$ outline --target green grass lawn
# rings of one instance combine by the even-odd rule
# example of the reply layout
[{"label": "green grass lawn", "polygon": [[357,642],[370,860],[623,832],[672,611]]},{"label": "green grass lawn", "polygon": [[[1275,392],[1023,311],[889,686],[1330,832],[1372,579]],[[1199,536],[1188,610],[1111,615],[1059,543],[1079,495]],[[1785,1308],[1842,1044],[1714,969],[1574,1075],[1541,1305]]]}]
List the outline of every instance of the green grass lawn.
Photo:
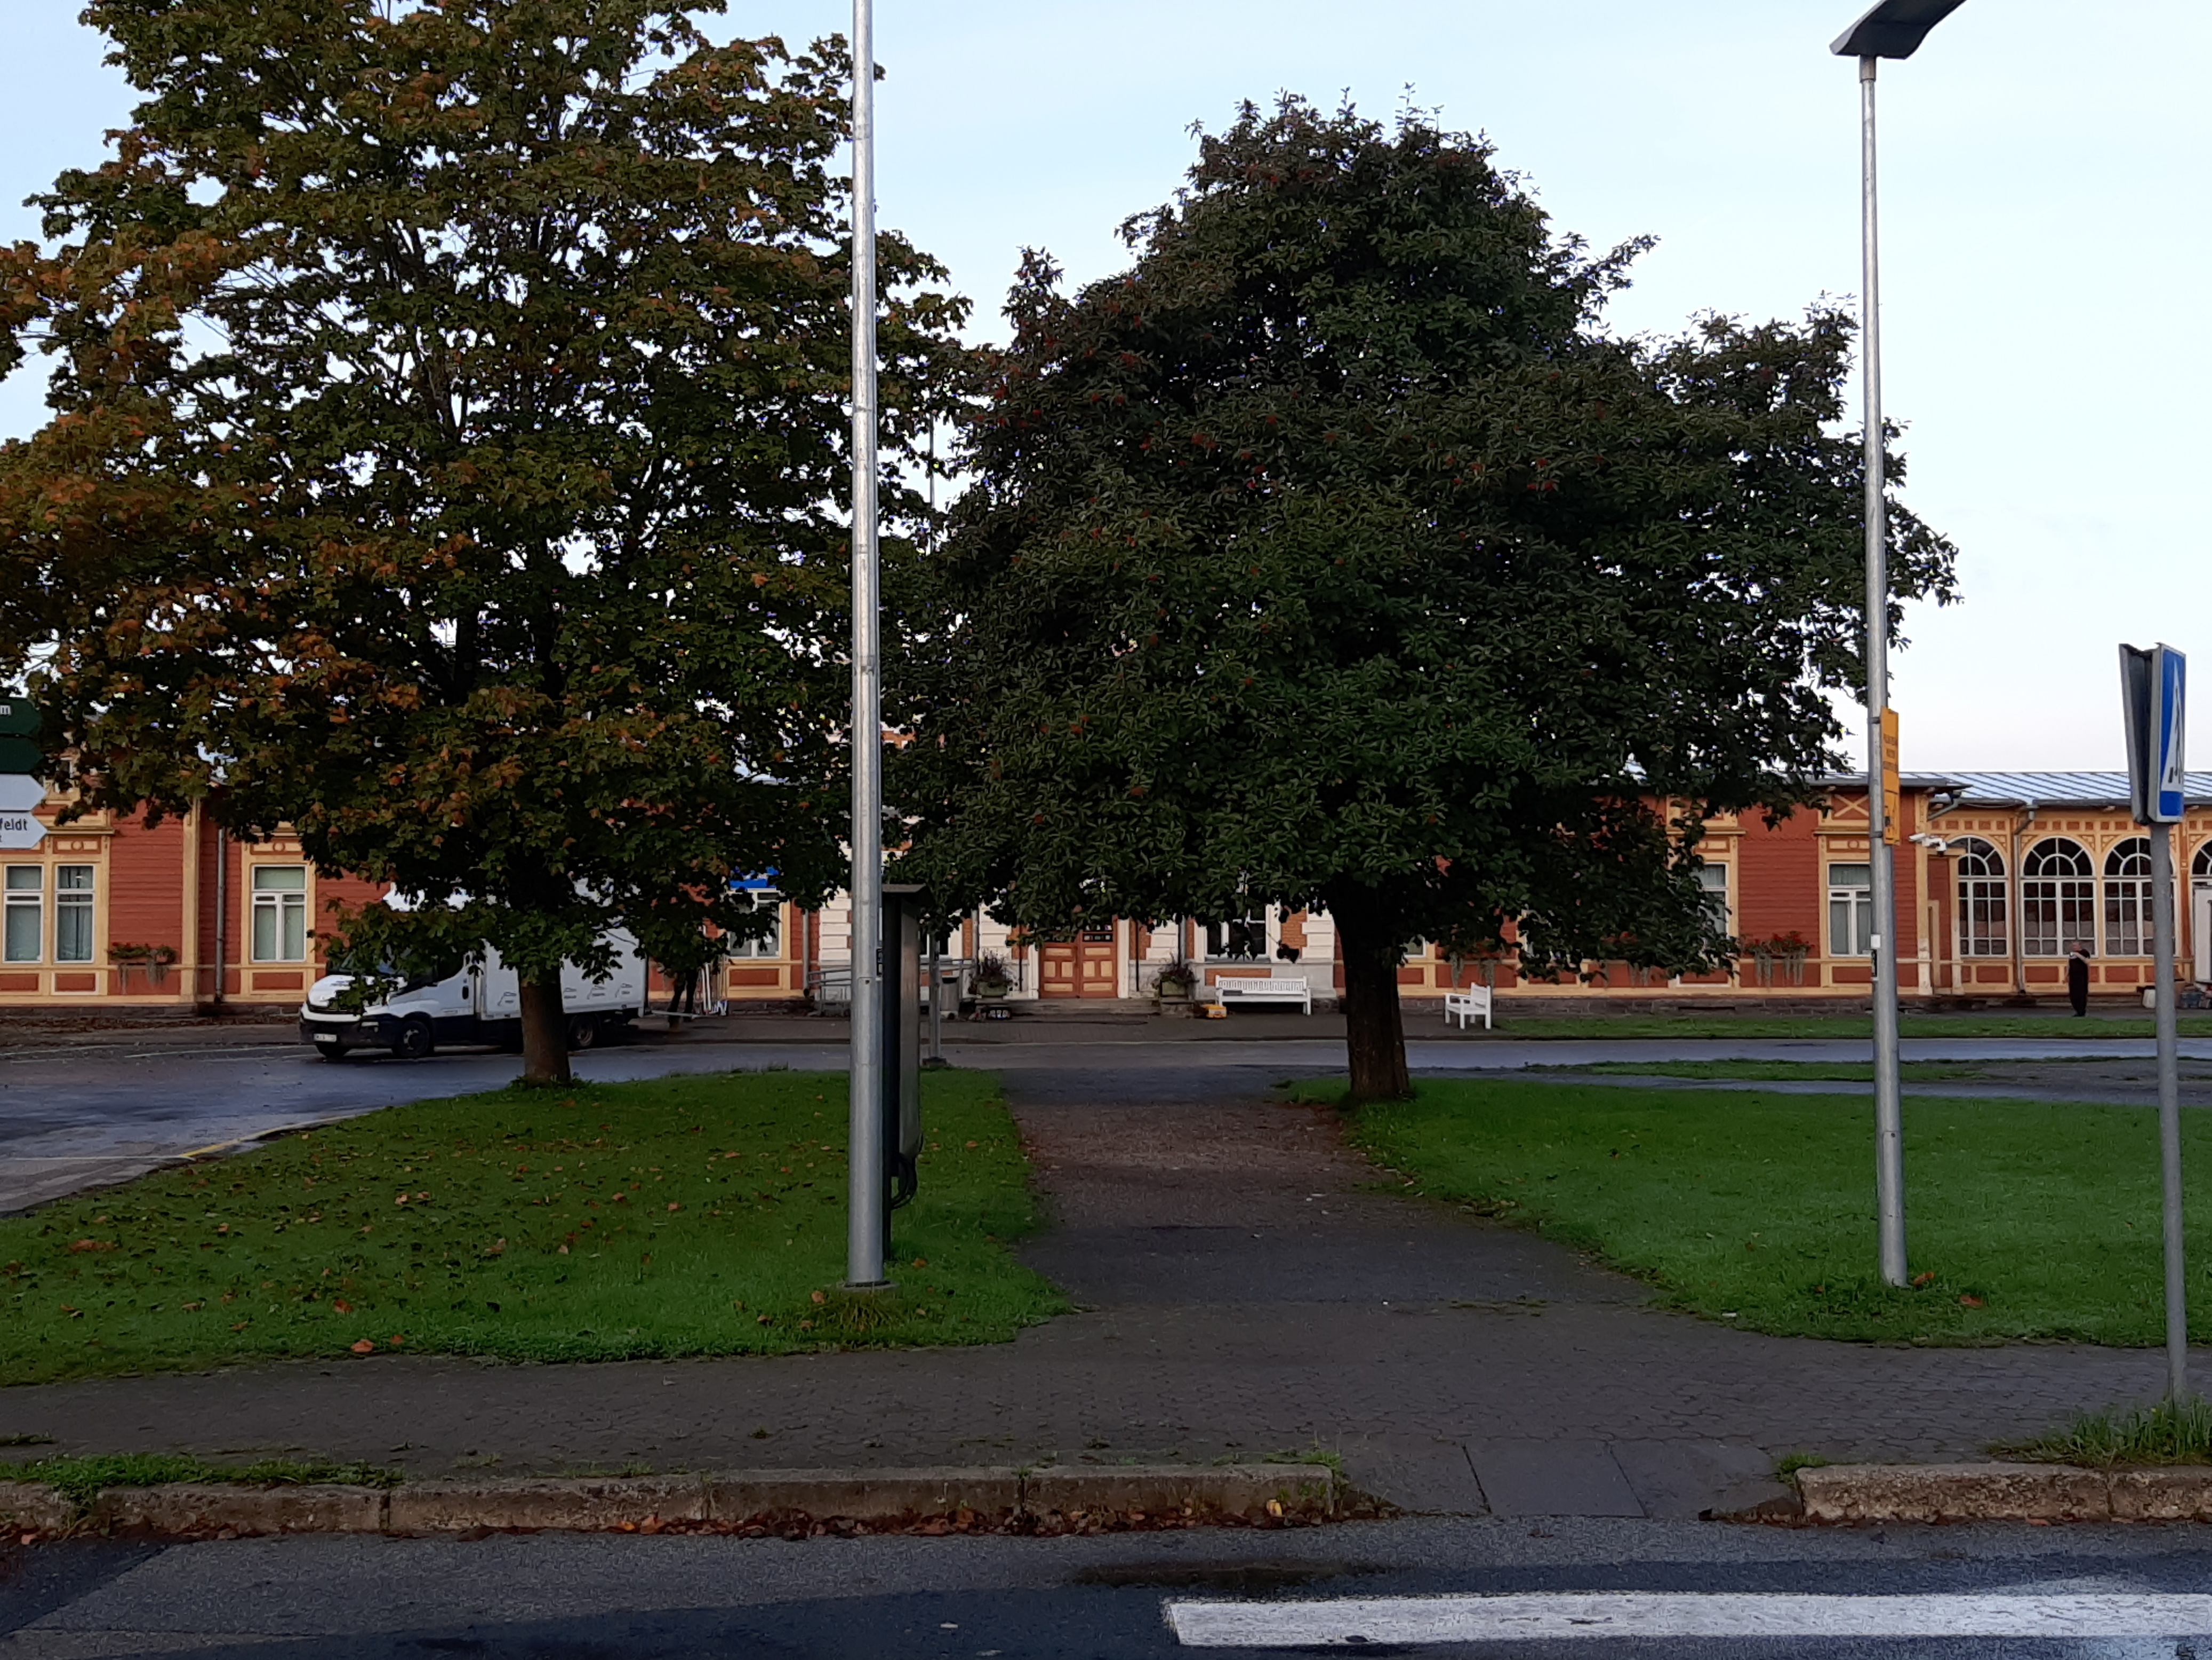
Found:
[{"label": "green grass lawn", "polygon": [[[1516,1040],[1600,1041],[1607,1039],[1795,1038],[1871,1038],[1870,1014],[1744,1015],[1698,1012],[1659,1016],[1597,1012],[1567,1014],[1516,1013],[1502,1017],[1492,1037]],[[1960,1038],[1980,1037],[2106,1040],[2154,1037],[2150,1013],[2094,1013],[2079,1020],[2061,1010],[2018,1013],[1905,1014],[1900,1017],[1900,1035],[1908,1037]],[[2178,1017],[2182,1036],[2212,1036],[2212,1014],[2182,1014]]]},{"label": "green grass lawn", "polygon": [[[1557,1077],[1582,1073],[1759,1081],[1795,1080],[1872,1081],[1872,1062],[1724,1060],[1709,1061],[1601,1061],[1545,1069]],[[1905,1081],[1932,1082],[1990,1078],[1991,1061],[1901,1061],[1900,1076]],[[2112,1061],[2094,1057],[2060,1056],[2026,1063],[2037,1067],[2071,1063],[2112,1065]]]},{"label": "green grass lawn", "polygon": [[[1909,1234],[1916,1289],[1886,1287],[1876,1273],[1871,1101],[1859,1098],[1617,1088],[1573,1084],[1451,1079],[1422,1083],[1413,1101],[1361,1109],[1350,1126],[1355,1141],[1416,1192],[1465,1204],[1593,1252],[1659,1287],[1671,1304],[1753,1330],[1842,1339],[1959,1342],[2038,1338],[2139,1346],[2163,1341],[2155,1109],[2002,1101],[1907,1100],[1905,1115]],[[2194,1337],[2212,1335],[2212,1118],[2185,1114]]]},{"label": "green grass lawn", "polygon": [[745,1073],[489,1094],[413,1104],[288,1137],[237,1157],[171,1170],[0,1223],[0,1383],[212,1365],[245,1359],[443,1352],[538,1361],[776,1353],[835,1345],[999,1341],[1066,1306],[1051,1286],[1016,1262],[1006,1245],[1034,1225],[1024,1158],[994,1079],[970,1072],[925,1076],[926,1151],[917,1203],[896,1213],[896,1294],[854,1300],[841,1295],[846,1229],[845,1082],[842,1075]]}]

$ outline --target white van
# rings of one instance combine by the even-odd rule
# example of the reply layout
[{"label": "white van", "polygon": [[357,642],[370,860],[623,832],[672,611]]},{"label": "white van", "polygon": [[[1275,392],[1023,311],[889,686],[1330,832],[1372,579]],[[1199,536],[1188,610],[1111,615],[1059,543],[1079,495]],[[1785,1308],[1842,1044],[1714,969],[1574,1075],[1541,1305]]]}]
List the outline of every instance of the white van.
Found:
[{"label": "white van", "polygon": [[[489,946],[481,963],[442,980],[410,979],[385,999],[357,1012],[338,1006],[340,996],[354,984],[354,976],[336,973],[314,982],[300,1012],[301,1033],[325,1061],[338,1061],[355,1049],[381,1048],[408,1059],[426,1056],[442,1043],[519,1046],[521,1037],[519,978]],[[573,1050],[590,1048],[605,1028],[623,1025],[647,1011],[647,964],[633,936],[617,928],[605,937],[617,958],[608,976],[594,980],[572,962],[562,964],[562,986],[568,1045]]]}]

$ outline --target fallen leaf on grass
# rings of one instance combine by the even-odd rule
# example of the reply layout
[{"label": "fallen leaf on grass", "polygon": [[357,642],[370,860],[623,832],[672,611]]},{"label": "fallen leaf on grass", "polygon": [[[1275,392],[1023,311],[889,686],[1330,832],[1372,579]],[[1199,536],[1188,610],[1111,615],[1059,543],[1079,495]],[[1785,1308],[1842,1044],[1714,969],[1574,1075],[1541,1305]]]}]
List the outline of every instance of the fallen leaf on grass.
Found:
[{"label": "fallen leaf on grass", "polygon": [[680,1212],[683,1207],[680,1202],[672,1201],[667,1204],[666,1209],[670,1213]]},{"label": "fallen leaf on grass", "polygon": [[355,1354],[368,1354],[374,1352],[375,1345],[374,1341],[364,1338],[356,1341],[349,1347]]},{"label": "fallen leaf on grass", "polygon": [[73,1253],[85,1253],[112,1250],[117,1248],[116,1243],[85,1238],[72,1243],[68,1249]]},{"label": "fallen leaf on grass", "polygon": [[394,1335],[389,1341],[390,1347],[396,1348],[402,1347],[404,1341],[404,1335]]},{"label": "fallen leaf on grass", "polygon": [[1937,1276],[1934,1271],[1927,1271],[1913,1277],[1911,1282],[1914,1288],[1923,1288],[1933,1283]]},{"label": "fallen leaf on grass", "polygon": [[1978,1308],[1984,1306],[1984,1299],[1970,1294],[1961,1294],[1958,1299],[1960,1304],[1966,1307]]},{"label": "fallen leaf on grass", "polygon": [[811,1292],[811,1301],[817,1305],[826,1303],[826,1294],[818,1289]]},{"label": "fallen leaf on grass", "polygon": [[342,1299],[333,1299],[331,1305],[334,1310],[341,1314],[349,1314],[354,1311],[352,1304]]}]

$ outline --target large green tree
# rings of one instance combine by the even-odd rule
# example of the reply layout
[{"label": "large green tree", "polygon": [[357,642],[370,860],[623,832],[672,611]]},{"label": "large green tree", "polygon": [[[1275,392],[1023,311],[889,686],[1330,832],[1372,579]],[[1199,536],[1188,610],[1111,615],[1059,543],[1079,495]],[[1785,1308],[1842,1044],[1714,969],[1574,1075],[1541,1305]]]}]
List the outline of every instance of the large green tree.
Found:
[{"label": "large green tree", "polygon": [[[626,923],[665,960],[687,963],[705,926],[750,932],[761,918],[729,891],[732,873],[771,870],[802,901],[842,880],[841,797],[849,253],[837,149],[845,138],[850,64],[836,41],[796,54],[773,39],[715,45],[698,26],[720,0],[95,0],[86,13],[143,98],[105,166],[65,173],[45,198],[46,245],[18,245],[0,263],[1,369],[38,346],[52,355],[52,423],[0,454],[0,669],[30,665],[88,804],[175,812],[197,800],[248,835],[289,819],[313,859],[419,895],[404,915],[377,906],[346,921],[356,957],[498,950],[523,976],[526,1077],[565,1077],[559,963],[605,964],[599,931]],[[881,239],[887,491],[896,514],[930,396],[957,356],[958,303],[923,289],[942,271],[896,234]]]},{"label": "large green tree", "polygon": [[[916,821],[911,873],[1048,936],[1097,916],[1244,915],[1257,903],[1326,909],[1340,941],[1355,1094],[1395,1097],[1408,1086],[1395,971],[1409,939],[1516,947],[1532,972],[1575,973],[1593,958],[1701,969],[1728,952],[1697,885],[1697,830],[1712,810],[1785,809],[1806,798],[1839,735],[1826,693],[1858,678],[1862,475],[1856,439],[1838,429],[1851,328],[1826,308],[1793,325],[1706,319],[1678,342],[1613,337],[1599,316],[1637,248],[1595,258],[1563,236],[1482,143],[1408,116],[1393,130],[1289,100],[1208,138],[1176,201],[1125,226],[1133,265],[1067,296],[1048,258],[1030,257],[1007,307],[1013,331],[963,458],[975,482],[954,508],[947,542],[906,584],[915,741],[897,758],[895,799]],[[1897,593],[1948,595],[1953,550],[1901,508],[1892,518]]]}]

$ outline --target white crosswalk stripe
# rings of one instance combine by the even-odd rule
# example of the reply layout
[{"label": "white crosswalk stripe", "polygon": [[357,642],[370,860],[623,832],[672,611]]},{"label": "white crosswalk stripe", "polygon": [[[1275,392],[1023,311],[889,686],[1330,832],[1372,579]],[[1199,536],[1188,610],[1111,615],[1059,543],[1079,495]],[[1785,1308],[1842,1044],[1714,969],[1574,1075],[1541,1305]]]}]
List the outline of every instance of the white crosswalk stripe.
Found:
[{"label": "white crosswalk stripe", "polygon": [[1859,1596],[1789,1593],[1601,1592],[1458,1595],[1313,1601],[1240,1602],[1177,1598],[1164,1605],[1168,1622],[1183,1646],[1271,1648],[1606,1639],[1804,1638],[2172,1638],[2212,1635],[2212,1595],[2131,1593]]}]

